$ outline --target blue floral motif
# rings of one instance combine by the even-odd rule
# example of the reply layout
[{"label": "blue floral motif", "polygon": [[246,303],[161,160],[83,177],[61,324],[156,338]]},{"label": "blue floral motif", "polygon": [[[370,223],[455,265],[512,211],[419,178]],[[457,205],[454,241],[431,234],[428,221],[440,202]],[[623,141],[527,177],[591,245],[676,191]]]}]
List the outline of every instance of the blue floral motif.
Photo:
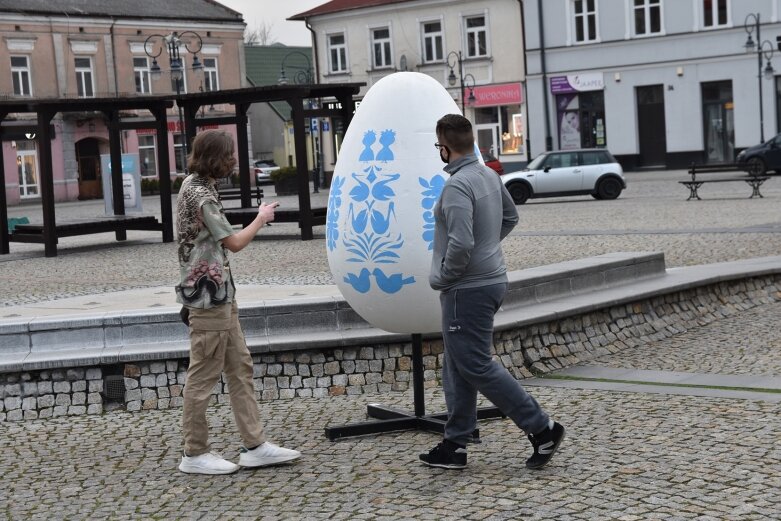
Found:
[{"label": "blue floral motif", "polygon": [[440,174],[436,174],[429,179],[419,177],[419,183],[423,188],[421,205],[424,210],[422,215],[424,223],[422,237],[424,241],[428,243],[428,250],[433,250],[435,219],[433,209],[440,196],[445,183],[445,177]]},{"label": "blue floral motif", "polygon": [[[349,175],[355,182],[348,192],[350,200],[347,217],[347,225],[341,243],[349,254],[346,261],[351,263],[372,264],[373,268],[363,267],[356,273],[347,273],[343,280],[360,293],[368,293],[371,289],[372,274],[380,291],[390,294],[399,292],[404,286],[415,283],[415,277],[397,273],[386,274],[378,265],[395,264],[400,258],[399,251],[405,242],[401,234],[393,230],[396,218],[394,197],[396,193],[391,185],[400,178],[400,173],[386,173],[377,163],[388,164],[396,159],[391,148],[395,142],[396,132],[389,129],[380,134],[379,143],[383,146],[376,155],[373,148],[378,137],[375,130],[367,130],[363,136],[363,148],[358,159],[363,165],[358,172],[354,172]],[[340,196],[344,179],[338,187]]]},{"label": "blue floral motif", "polygon": [[332,252],[336,247],[339,236],[338,221],[340,213],[339,210],[342,203],[341,198],[342,192],[341,190],[346,180],[340,176],[335,176],[332,180],[328,205],[326,228],[326,235],[327,247]]}]

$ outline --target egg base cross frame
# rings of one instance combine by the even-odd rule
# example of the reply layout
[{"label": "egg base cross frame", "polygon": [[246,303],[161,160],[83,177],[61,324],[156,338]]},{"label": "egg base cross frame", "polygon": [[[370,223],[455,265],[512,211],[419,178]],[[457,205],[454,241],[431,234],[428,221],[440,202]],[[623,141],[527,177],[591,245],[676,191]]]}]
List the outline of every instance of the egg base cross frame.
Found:
[{"label": "egg base cross frame", "polygon": [[[367,406],[367,415],[376,420],[339,426],[325,427],[325,436],[332,441],[342,438],[391,432],[407,430],[419,430],[443,434],[447,416],[446,412],[425,415],[424,383],[422,351],[422,334],[412,334],[412,376],[414,409],[413,413],[373,403]],[[506,417],[497,407],[486,407],[477,409],[477,419],[483,419]],[[480,443],[479,428],[473,432],[472,442]]]}]

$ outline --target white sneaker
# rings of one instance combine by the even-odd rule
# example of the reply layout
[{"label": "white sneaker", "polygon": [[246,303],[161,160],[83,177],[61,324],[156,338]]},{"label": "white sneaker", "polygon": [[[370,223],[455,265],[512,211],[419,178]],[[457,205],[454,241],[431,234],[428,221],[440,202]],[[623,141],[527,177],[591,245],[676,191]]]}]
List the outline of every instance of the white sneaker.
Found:
[{"label": "white sneaker", "polygon": [[182,472],[192,474],[206,474],[210,475],[225,474],[230,474],[239,470],[239,466],[223,458],[217,453],[212,452],[191,457],[184,455],[178,468]]},{"label": "white sneaker", "polygon": [[298,459],[302,454],[298,451],[280,447],[268,442],[266,442],[252,450],[242,448],[239,460],[239,465],[243,467],[252,468],[273,465]]}]

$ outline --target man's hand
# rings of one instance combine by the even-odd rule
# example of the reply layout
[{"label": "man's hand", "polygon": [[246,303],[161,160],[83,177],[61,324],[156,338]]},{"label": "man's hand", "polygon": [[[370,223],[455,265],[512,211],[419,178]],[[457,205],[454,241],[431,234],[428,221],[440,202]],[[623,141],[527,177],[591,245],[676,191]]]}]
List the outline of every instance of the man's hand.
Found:
[{"label": "man's hand", "polygon": [[272,222],[274,219],[274,212],[275,208],[279,206],[280,202],[273,202],[268,204],[262,203],[258,208],[258,215],[260,216],[264,223]]}]

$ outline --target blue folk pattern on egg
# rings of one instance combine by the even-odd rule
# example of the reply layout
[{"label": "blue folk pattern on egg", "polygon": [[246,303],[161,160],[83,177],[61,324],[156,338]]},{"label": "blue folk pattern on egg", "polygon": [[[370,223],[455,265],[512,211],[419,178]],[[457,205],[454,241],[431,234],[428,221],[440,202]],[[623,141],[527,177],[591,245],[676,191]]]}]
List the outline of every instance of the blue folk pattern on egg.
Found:
[{"label": "blue folk pattern on egg", "polygon": [[423,188],[421,205],[424,211],[422,215],[423,221],[423,230],[422,237],[424,241],[428,243],[428,251],[433,250],[433,246],[435,223],[435,218],[433,209],[441,194],[446,180],[441,174],[435,174],[429,180],[419,176],[419,183]]},{"label": "blue folk pattern on egg", "polygon": [[340,208],[342,204],[342,188],[346,180],[340,176],[334,176],[331,185],[327,211],[326,232],[326,236],[327,248],[331,251],[335,250],[339,237],[338,221],[340,214]]},{"label": "blue folk pattern on egg", "polygon": [[[400,173],[387,173],[388,164],[393,162],[395,157],[391,147],[395,142],[396,131],[383,130],[379,137],[380,150],[375,154],[374,148],[378,134],[373,130],[366,130],[362,142],[364,147],[358,159],[361,164],[361,172],[354,172],[349,175],[356,183],[349,191],[350,201],[347,216],[347,223],[341,243],[350,255],[346,262],[365,264],[358,273],[347,273],[343,280],[360,293],[368,293],[372,288],[372,274],[380,291],[390,294],[400,291],[404,286],[415,282],[414,276],[406,276],[402,273],[388,273],[378,265],[396,264],[400,258],[399,252],[405,243],[402,234],[394,231],[396,221],[394,196],[396,195],[391,185],[400,178]],[[327,238],[333,238],[333,245],[329,242],[328,247],[333,251],[338,242],[339,236],[336,223],[341,202],[341,191],[347,180],[340,177],[333,181],[332,186],[338,182],[337,193],[332,195],[329,204],[329,217],[327,225]],[[330,214],[337,216],[331,221]]]}]

